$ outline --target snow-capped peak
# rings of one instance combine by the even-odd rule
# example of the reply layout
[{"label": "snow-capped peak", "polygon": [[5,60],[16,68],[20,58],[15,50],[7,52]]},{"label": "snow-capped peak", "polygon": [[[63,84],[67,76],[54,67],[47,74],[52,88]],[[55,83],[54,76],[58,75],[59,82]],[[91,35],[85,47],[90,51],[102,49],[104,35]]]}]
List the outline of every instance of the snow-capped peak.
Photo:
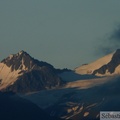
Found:
[{"label": "snow-capped peak", "polygon": [[[32,58],[24,51],[20,51],[20,52],[16,54],[12,54],[10,55],[6,58],[1,61],[0,66],[0,81],[1,79],[0,84],[0,89],[2,89],[9,85],[12,85],[20,75],[22,75],[25,70],[27,71],[28,69],[28,67],[25,62],[27,62],[27,61],[30,62]],[[28,60],[29,57],[29,61]]]},{"label": "snow-capped peak", "polygon": [[120,49],[117,49],[116,52],[112,53],[101,58],[92,63],[89,63],[91,64],[81,66],[75,69],[75,72],[79,74],[93,74],[99,76],[109,76],[117,74],[120,74]]},{"label": "snow-capped peak", "polygon": [[[29,81],[31,78],[31,81],[37,80],[38,82],[42,82],[40,84],[44,83],[43,82],[42,79],[46,79],[49,76],[49,78],[47,80],[49,81],[50,79],[57,83],[58,84],[60,79],[59,79],[60,78],[55,76],[57,76],[55,72],[56,69],[51,65],[48,63],[41,61],[39,61],[30,56],[28,53],[22,50],[23,51],[21,51],[16,54],[9,55],[6,59],[3,59],[0,63],[0,90],[7,88],[7,87],[12,85],[21,77],[22,80],[23,78],[22,79],[23,75],[25,77],[24,79]],[[26,77],[29,73],[30,75],[30,76],[26,78]],[[48,83],[46,82],[46,85],[49,86],[50,85],[47,85]],[[51,75],[48,75],[48,73],[51,74]],[[39,76],[39,80],[38,81],[38,76]],[[56,81],[56,79],[58,79],[57,82]],[[36,75],[36,73],[37,74],[37,78]],[[52,84],[54,86],[51,82],[50,84]],[[34,77],[35,75],[35,78],[32,77]],[[46,77],[43,77],[44,76]],[[34,85],[33,86],[34,88]]]},{"label": "snow-capped peak", "polygon": [[106,64],[102,66],[98,69],[96,69],[93,73],[93,74],[97,74],[100,75],[98,74],[107,75],[111,75],[120,74],[120,49],[117,49],[115,53],[113,54],[112,58],[109,63]]},{"label": "snow-capped peak", "polygon": [[99,68],[105,64],[106,64],[111,60],[114,53],[110,53],[112,54],[109,54],[93,62],[89,64],[86,64],[76,68],[75,71],[76,73],[81,74],[92,74],[94,70],[98,69]]},{"label": "snow-capped peak", "polygon": [[32,60],[32,58],[29,54],[24,51],[21,51],[16,54],[9,55],[6,59],[5,59],[0,62],[6,65],[6,66],[11,67],[11,71],[18,70],[23,70],[23,66],[25,68],[26,67],[27,69],[30,65],[29,64]]}]

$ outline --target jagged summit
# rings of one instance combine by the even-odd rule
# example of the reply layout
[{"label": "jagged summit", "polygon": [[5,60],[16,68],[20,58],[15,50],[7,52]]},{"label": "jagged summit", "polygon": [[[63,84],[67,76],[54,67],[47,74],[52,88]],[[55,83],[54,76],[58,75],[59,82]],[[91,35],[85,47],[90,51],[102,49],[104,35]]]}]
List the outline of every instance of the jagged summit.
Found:
[{"label": "jagged summit", "polygon": [[19,52],[15,54],[11,54],[6,58],[1,61],[2,62],[6,61],[4,60],[9,60],[13,58],[13,57],[16,58],[20,58],[21,55],[21,57],[25,56],[29,56],[30,58],[30,55],[25,51],[22,50],[20,51]]},{"label": "jagged summit", "polygon": [[22,50],[23,51],[21,51],[16,54],[9,55],[6,59],[2,60],[1,63],[3,63],[7,65],[9,67],[11,67],[11,71],[18,70],[26,70],[37,69],[39,67],[43,67],[44,66],[48,67],[53,68],[53,66],[45,62],[41,61],[39,61],[30,56],[28,53]]},{"label": "jagged summit", "polygon": [[22,56],[30,56],[26,51],[22,50],[20,51],[15,55]]},{"label": "jagged summit", "polygon": [[11,54],[7,57],[11,58],[15,56],[28,56],[26,55],[30,56],[26,51],[22,50],[20,51],[19,52],[15,54]]},{"label": "jagged summit", "polygon": [[13,54],[9,56],[5,59],[0,62],[3,63],[7,65],[9,67],[11,67],[11,71],[17,70],[20,69],[20,70],[25,69],[30,69],[30,68],[32,64],[33,59],[28,53],[24,51],[21,51],[16,54]]},{"label": "jagged summit", "polygon": [[28,54],[26,51],[22,50],[17,53],[21,54]]},{"label": "jagged summit", "polygon": [[61,85],[62,81],[61,80],[57,74],[57,71],[59,70],[56,69],[50,64],[46,62],[40,61],[32,57],[26,52],[22,50],[16,54],[9,55],[9,56],[1,61],[0,66],[0,90],[5,90],[17,92],[25,92],[38,91],[42,89],[45,89]]}]

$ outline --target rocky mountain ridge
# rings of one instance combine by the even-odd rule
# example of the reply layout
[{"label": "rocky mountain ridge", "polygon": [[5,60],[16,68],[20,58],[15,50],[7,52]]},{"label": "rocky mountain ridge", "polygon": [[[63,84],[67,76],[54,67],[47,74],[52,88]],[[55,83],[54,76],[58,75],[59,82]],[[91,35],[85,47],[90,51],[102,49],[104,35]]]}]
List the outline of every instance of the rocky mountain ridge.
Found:
[{"label": "rocky mountain ridge", "polygon": [[65,83],[62,80],[57,74],[58,70],[59,71],[61,70],[56,69],[51,65],[46,62],[40,61],[37,60],[30,56],[27,52],[23,51],[20,51],[19,53],[11,55],[5,59],[1,61],[0,66],[0,90],[3,91],[11,91],[19,93],[33,92],[38,91],[44,89],[49,89],[60,86]]}]

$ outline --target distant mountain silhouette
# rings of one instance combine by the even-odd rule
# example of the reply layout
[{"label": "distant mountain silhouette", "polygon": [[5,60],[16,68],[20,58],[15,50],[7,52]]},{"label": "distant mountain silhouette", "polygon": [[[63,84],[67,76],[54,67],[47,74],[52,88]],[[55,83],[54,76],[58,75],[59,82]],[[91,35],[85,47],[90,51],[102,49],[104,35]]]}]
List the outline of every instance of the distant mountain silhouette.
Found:
[{"label": "distant mountain silhouette", "polygon": [[4,93],[0,92],[0,120],[57,120],[50,117],[50,116],[41,109],[34,104],[30,102],[27,100],[23,99],[12,93]]}]

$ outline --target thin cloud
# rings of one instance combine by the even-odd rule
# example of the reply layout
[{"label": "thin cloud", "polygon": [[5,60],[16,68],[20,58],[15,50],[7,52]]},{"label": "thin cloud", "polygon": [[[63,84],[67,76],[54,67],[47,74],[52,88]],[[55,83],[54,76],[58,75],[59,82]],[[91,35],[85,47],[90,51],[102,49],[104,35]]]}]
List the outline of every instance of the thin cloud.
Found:
[{"label": "thin cloud", "polygon": [[112,33],[108,35],[104,38],[100,40],[100,43],[97,47],[97,54],[100,54],[105,55],[113,52],[118,49],[120,49],[120,24]]},{"label": "thin cloud", "polygon": [[115,29],[110,37],[110,40],[114,42],[119,42],[120,44],[120,26],[116,29]]}]

